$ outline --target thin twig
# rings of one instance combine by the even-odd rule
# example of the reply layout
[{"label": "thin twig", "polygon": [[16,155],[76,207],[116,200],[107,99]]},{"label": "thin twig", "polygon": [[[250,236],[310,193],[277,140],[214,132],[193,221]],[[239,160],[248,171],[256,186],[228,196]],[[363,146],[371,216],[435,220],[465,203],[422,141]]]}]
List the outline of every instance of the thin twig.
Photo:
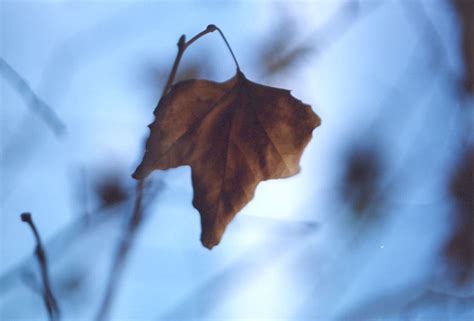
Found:
[{"label": "thin twig", "polygon": [[162,94],[162,97],[166,95],[174,82],[178,67],[182,57],[186,49],[197,40],[203,36],[209,33],[213,32],[217,30],[220,34],[224,41],[232,56],[238,72],[240,68],[236,58],[228,42],[223,33],[217,26],[211,24],[206,27],[207,28],[196,35],[187,42],[185,35],[181,36],[177,44],[178,48],[177,56],[176,57],[167,81]]},{"label": "thin twig", "polygon": [[35,254],[38,260],[40,268],[43,286],[43,298],[49,317],[51,321],[59,320],[60,312],[55,298],[52,291],[51,286],[48,270],[47,258],[38,232],[34,224],[30,213],[21,213],[21,220],[29,225],[34,235],[36,241],[36,245]]},{"label": "thin twig", "polygon": [[[66,253],[76,244],[80,242],[105,225],[112,224],[123,215],[112,215],[101,206],[90,211],[90,215],[80,215],[71,222],[65,226],[47,240],[43,240],[43,244],[46,244],[50,251],[49,260],[54,260],[55,257],[60,257]],[[0,275],[0,296],[4,295],[13,288],[17,280],[22,277],[22,270],[30,268],[32,259],[26,258],[13,267]],[[123,204],[118,204],[120,205],[112,210],[121,211]]]},{"label": "thin twig", "polygon": [[36,94],[31,88],[23,77],[9,64],[2,58],[0,58],[0,73],[21,96],[25,101],[26,105],[34,112],[38,114],[43,121],[48,125],[56,136],[59,136],[63,134],[65,130],[65,125],[53,109],[40,98]]}]

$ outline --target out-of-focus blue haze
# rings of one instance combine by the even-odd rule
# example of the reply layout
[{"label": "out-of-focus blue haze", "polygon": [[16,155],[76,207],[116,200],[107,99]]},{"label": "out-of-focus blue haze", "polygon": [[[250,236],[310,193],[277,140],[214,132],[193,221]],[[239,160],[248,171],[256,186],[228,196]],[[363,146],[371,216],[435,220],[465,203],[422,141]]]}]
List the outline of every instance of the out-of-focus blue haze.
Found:
[{"label": "out-of-focus blue haze", "polygon": [[[155,183],[161,184],[130,251],[110,309],[111,320],[474,320],[473,279],[458,280],[446,249],[460,219],[449,187],[465,146],[472,143],[472,96],[463,90],[462,28],[451,0],[270,1],[24,1],[0,0],[0,153],[0,320],[46,320],[32,235],[18,215],[30,210],[45,243],[53,285],[63,320],[92,320],[99,309],[124,221],[132,210],[134,181],[130,176],[140,159],[149,124],[177,50],[176,43],[182,33],[190,38],[211,23],[222,28],[246,76],[256,82],[291,89],[294,96],[309,104],[322,119],[303,155],[302,172],[293,178],[263,182],[258,186],[256,195],[229,226],[221,243],[210,252],[200,245],[200,217],[191,204],[192,190],[189,167],[153,174]],[[186,51],[181,65],[182,77],[204,77],[223,82],[236,71],[232,60],[217,32],[200,39]],[[42,101],[53,109],[65,126],[65,133],[56,136],[29,96],[18,89],[18,80],[6,70],[12,67]]]}]

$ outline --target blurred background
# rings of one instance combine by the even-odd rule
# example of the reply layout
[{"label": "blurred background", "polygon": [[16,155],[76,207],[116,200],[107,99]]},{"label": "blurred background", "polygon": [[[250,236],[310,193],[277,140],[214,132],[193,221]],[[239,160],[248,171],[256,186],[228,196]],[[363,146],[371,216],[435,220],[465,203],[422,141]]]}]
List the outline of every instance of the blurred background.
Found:
[{"label": "blurred background", "polygon": [[[227,1],[0,1],[0,152],[0,320],[474,320],[474,139],[474,0]],[[302,157],[302,172],[293,178],[261,182],[254,198],[229,225],[221,243],[211,251],[201,247],[199,214],[192,206],[191,172],[188,167],[154,173],[144,188],[142,219],[132,220],[135,184],[130,175],[142,157],[149,124],[177,51],[176,43],[183,33],[190,38],[212,23],[222,28],[247,78],[258,83],[291,89],[294,96],[311,105],[322,119]],[[199,40],[187,50],[178,71],[178,79],[201,78],[223,81],[234,75],[234,62],[216,32]],[[48,301],[35,251],[35,238],[19,214],[30,211],[46,251],[51,290],[57,302],[57,314],[48,316]]]}]

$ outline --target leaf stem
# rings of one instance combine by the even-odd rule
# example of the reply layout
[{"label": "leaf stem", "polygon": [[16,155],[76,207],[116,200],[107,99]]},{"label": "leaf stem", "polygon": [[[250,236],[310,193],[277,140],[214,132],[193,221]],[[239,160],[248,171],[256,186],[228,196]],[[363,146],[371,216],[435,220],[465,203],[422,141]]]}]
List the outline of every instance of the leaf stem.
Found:
[{"label": "leaf stem", "polygon": [[231,54],[237,68],[237,71],[240,71],[240,67],[236,58],[231,48],[231,47],[221,29],[214,25],[209,25],[208,28],[211,27],[215,28],[220,34],[224,41],[227,47]]},{"label": "leaf stem", "polygon": [[179,40],[177,45],[178,47],[178,51],[166,84],[163,90],[162,97],[166,95],[170,89],[175,79],[178,67],[185,50],[197,40],[207,34],[213,32],[217,30],[219,32],[231,54],[238,71],[240,71],[240,68],[236,58],[228,42],[223,33],[217,26],[211,24],[206,27],[206,29],[200,32],[193,37],[187,42],[185,35],[182,35]]}]

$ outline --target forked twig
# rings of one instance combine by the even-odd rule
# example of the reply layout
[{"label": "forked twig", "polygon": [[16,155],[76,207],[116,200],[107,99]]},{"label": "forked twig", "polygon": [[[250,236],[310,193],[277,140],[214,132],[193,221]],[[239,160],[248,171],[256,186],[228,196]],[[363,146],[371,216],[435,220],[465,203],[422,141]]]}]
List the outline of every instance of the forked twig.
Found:
[{"label": "forked twig", "polygon": [[217,26],[211,24],[206,27],[207,28],[196,35],[187,42],[185,35],[182,35],[179,40],[177,45],[178,47],[178,51],[172,69],[170,73],[162,94],[162,97],[166,95],[174,82],[178,67],[182,57],[185,51],[190,45],[203,36],[209,33],[213,32],[217,30],[219,32],[231,54],[238,71],[240,68],[236,58],[228,42],[223,33]]}]

